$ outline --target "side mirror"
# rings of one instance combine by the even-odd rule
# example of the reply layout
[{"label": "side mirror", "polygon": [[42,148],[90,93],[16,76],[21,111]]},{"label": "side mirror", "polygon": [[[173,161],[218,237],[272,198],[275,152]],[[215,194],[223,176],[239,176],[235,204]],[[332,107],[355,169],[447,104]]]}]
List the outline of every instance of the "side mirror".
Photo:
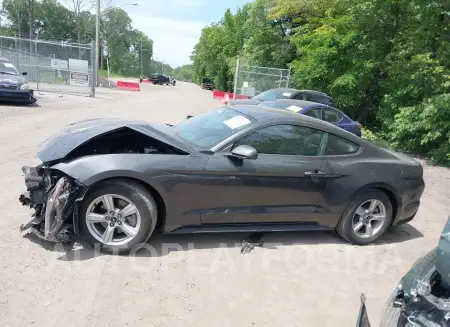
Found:
[{"label": "side mirror", "polygon": [[27,76],[28,75],[27,72],[22,72],[23,77],[24,76]]},{"label": "side mirror", "polygon": [[187,114],[186,119],[189,119],[193,117],[193,115],[188,115]]},{"label": "side mirror", "polygon": [[250,146],[246,145],[240,145],[232,150],[231,153],[227,154],[228,157],[230,157],[238,159],[249,159],[254,160],[258,158],[258,154],[256,149]]}]

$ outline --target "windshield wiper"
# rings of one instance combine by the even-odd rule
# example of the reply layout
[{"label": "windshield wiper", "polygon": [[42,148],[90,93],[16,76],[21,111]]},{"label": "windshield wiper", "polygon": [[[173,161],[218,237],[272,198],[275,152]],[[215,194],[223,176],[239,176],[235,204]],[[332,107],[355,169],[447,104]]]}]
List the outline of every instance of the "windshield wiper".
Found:
[{"label": "windshield wiper", "polygon": [[6,72],[0,71],[0,74],[12,75],[17,76],[17,74],[9,72]]}]

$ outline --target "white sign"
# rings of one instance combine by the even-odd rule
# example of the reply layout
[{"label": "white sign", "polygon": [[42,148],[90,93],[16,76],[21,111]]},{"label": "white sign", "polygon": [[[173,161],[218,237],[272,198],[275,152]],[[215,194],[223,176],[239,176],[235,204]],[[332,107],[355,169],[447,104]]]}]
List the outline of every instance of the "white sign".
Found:
[{"label": "white sign", "polygon": [[246,88],[242,88],[242,95],[246,95],[251,97],[255,96],[255,91],[256,91],[254,87],[248,87]]},{"label": "white sign", "polygon": [[89,74],[87,73],[74,72],[70,72],[70,85],[79,86],[89,86]]},{"label": "white sign", "polygon": [[248,88],[249,87],[249,83],[245,81],[243,83],[243,88]]},{"label": "white sign", "polygon": [[294,105],[292,105],[288,107],[287,110],[294,112],[299,112],[302,108],[299,107]]},{"label": "white sign", "polygon": [[69,69],[70,71],[85,72],[87,73],[89,70],[89,64],[87,60],[81,60],[69,58]]},{"label": "white sign", "polygon": [[52,57],[51,62],[51,67],[56,69],[60,69],[67,70],[68,68],[68,64],[69,64],[67,60],[53,59]]},{"label": "white sign", "polygon": [[234,117],[223,122],[226,125],[230,128],[232,129],[236,129],[243,126],[247,125],[251,123],[252,122],[245,117],[240,115],[235,117]]},{"label": "white sign", "polygon": [[289,97],[291,96],[291,93],[287,92],[286,92],[282,94],[282,96]]}]

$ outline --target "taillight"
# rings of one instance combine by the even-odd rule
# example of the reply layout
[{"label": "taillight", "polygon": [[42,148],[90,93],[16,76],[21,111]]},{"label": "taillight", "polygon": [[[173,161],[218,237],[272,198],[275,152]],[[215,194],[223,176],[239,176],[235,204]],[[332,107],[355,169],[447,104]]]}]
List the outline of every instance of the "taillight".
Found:
[{"label": "taillight", "polygon": [[356,127],[357,129],[361,129],[361,125],[358,123],[357,122]]}]

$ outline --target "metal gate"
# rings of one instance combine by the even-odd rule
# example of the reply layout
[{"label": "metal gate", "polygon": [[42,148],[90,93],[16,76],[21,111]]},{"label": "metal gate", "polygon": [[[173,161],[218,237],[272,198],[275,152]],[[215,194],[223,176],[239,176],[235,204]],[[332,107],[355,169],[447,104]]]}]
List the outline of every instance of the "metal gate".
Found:
[{"label": "metal gate", "polygon": [[237,95],[244,95],[252,97],[267,90],[275,88],[289,87],[289,84],[291,69],[286,69],[266,67],[253,66],[241,63],[238,58],[236,65],[236,68],[234,80],[234,88],[233,97],[235,100]]},{"label": "metal gate", "polygon": [[25,72],[32,88],[39,91],[45,91],[84,95],[94,97],[95,93],[93,62],[94,62],[94,44],[81,45],[64,42],[56,42],[0,36],[0,57],[6,58],[12,62],[21,73]]}]

